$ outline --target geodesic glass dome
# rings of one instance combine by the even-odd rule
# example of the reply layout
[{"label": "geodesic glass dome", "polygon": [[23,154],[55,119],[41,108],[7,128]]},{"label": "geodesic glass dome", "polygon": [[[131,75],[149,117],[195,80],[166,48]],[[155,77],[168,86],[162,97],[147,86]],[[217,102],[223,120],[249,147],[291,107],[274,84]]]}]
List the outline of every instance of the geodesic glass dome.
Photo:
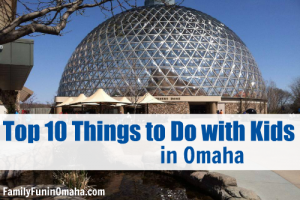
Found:
[{"label": "geodesic glass dome", "polygon": [[107,93],[113,96],[130,96],[135,94],[142,95],[148,91],[155,96],[211,96],[260,98],[264,85],[261,74],[251,54],[245,45],[236,34],[222,23],[208,15],[196,10],[180,6],[172,6],[156,5],[136,8],[119,14],[109,19],[90,32],[77,47],[68,62],[62,75],[58,92],[58,96],[78,96],[81,92],[90,97],[98,88],[103,88]]}]

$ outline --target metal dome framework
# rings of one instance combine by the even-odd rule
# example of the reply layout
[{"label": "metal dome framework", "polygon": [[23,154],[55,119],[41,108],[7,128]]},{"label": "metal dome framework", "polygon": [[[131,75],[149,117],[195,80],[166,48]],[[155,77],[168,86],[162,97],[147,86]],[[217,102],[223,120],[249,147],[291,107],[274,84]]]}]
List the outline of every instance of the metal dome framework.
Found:
[{"label": "metal dome framework", "polygon": [[138,91],[139,95],[149,92],[154,96],[216,96],[244,98],[262,98],[264,83],[260,72],[251,54],[245,45],[236,34],[223,24],[210,16],[199,11],[180,6],[150,6],[148,7],[141,7],[124,12],[113,17],[101,24],[88,34],[75,50],[68,62],[63,73],[58,91],[58,96],[77,96],[82,93],[88,96],[92,95],[98,88],[102,88],[112,96],[129,96]]}]

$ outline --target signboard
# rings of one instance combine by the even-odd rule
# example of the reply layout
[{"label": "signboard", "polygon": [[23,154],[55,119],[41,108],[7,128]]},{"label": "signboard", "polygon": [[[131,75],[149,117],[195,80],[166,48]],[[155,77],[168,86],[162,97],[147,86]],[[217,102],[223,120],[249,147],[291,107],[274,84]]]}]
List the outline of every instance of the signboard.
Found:
[{"label": "signboard", "polygon": [[221,96],[155,96],[155,98],[161,101],[178,102],[211,102],[220,102],[221,100]]}]

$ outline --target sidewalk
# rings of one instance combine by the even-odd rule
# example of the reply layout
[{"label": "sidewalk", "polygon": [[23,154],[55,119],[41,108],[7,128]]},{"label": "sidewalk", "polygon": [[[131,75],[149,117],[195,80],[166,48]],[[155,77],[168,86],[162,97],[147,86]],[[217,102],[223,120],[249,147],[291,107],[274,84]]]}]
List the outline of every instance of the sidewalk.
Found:
[{"label": "sidewalk", "polygon": [[292,170],[288,171],[273,171],[288,181],[293,184],[300,189],[300,170]]},{"label": "sidewalk", "polygon": [[238,186],[252,190],[260,196],[262,200],[296,200],[300,199],[300,172],[298,171],[240,171],[216,171],[218,172],[229,175],[237,179]]}]

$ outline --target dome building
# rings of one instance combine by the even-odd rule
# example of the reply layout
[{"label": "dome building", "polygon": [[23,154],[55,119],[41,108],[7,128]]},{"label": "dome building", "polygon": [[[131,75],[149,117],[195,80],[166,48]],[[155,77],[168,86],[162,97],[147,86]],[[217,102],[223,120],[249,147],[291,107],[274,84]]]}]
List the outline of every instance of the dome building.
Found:
[{"label": "dome building", "polygon": [[226,113],[239,113],[249,108],[255,109],[260,113],[266,113],[266,104],[263,99],[265,87],[261,73],[254,59],[243,41],[228,27],[216,19],[206,14],[196,10],[176,5],[174,0],[169,0],[168,3],[163,3],[159,0],[145,0],[145,6],[132,9],[121,13],[107,20],[98,26],[87,35],[77,47],[66,65],[59,85],[57,103],[68,97],[75,97],[82,93],[88,96],[92,95],[97,89],[102,88],[112,97],[135,96],[141,96],[148,92],[158,99],[169,103],[161,105],[150,105],[149,113],[216,113],[218,109]]}]

